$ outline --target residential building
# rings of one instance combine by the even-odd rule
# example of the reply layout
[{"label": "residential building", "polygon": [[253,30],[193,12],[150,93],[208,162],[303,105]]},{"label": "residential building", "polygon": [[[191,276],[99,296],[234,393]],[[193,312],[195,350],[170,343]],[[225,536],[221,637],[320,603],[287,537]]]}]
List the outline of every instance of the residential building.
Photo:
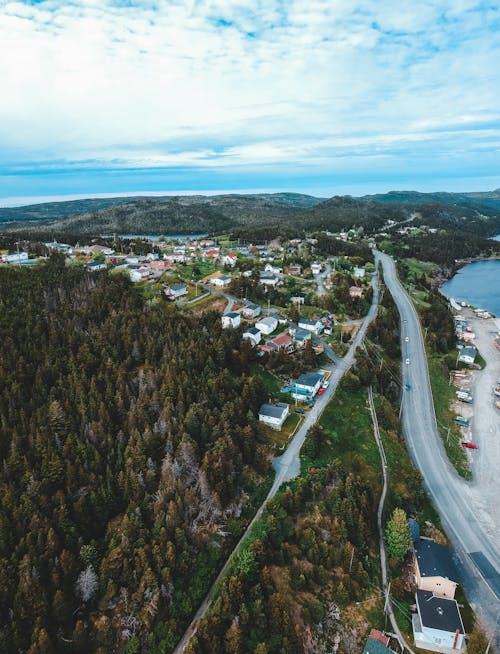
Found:
[{"label": "residential building", "polygon": [[311,341],[312,336],[312,332],[301,328],[296,328],[290,332],[293,337],[294,341],[298,347],[304,347],[308,341]]},{"label": "residential building", "polygon": [[289,414],[289,405],[285,403],[278,403],[274,404],[263,404],[259,410],[259,421],[277,430],[281,430],[282,426]]},{"label": "residential building", "polygon": [[271,315],[274,317],[278,320],[278,323],[282,325],[286,325],[288,323],[288,319],[286,317],[279,313],[276,312]]},{"label": "residential building", "polygon": [[316,395],[322,384],[323,380],[323,375],[319,373],[304,373],[292,384],[292,396],[296,399],[302,399],[306,398],[311,399]]},{"label": "residential building", "polygon": [[300,276],[302,273],[302,268],[301,266],[297,264],[293,264],[288,267],[288,274],[294,276]]},{"label": "residential building", "polygon": [[365,276],[365,268],[363,267],[354,267],[353,276],[356,278],[361,278]]},{"label": "residential building", "polygon": [[364,290],[362,287],[356,286],[351,286],[349,289],[349,294],[352,299],[359,298],[361,298],[363,294]]},{"label": "residential building", "polygon": [[250,327],[244,331],[242,338],[246,340],[250,341],[251,345],[255,346],[260,343],[261,338],[261,334],[260,330],[255,327]]},{"label": "residential building", "polygon": [[15,264],[19,263],[22,261],[28,260],[28,252],[21,252],[9,254],[2,255],[1,258],[4,263]]},{"label": "residential building", "polygon": [[280,280],[278,277],[271,273],[264,272],[260,272],[259,275],[259,282],[265,286],[275,287],[279,284]]},{"label": "residential building", "polygon": [[164,292],[168,299],[172,300],[176,300],[178,298],[188,294],[188,290],[186,286],[182,284],[175,284],[177,285],[167,286]]},{"label": "residential building", "polygon": [[265,342],[272,352],[273,351],[277,352],[282,351],[286,353],[290,353],[294,351],[294,347],[293,340],[289,334],[283,333]]},{"label": "residential building", "polygon": [[278,326],[278,322],[277,319],[271,316],[266,316],[268,317],[261,318],[254,326],[264,334],[268,335],[275,331]]},{"label": "residential building", "polygon": [[107,268],[107,264],[103,261],[90,261],[85,265],[86,269],[90,271],[95,272],[108,269]]},{"label": "residential building", "polygon": [[304,318],[300,318],[298,324],[299,328],[304,329],[311,332],[315,334],[320,334],[323,330],[323,325],[321,321],[316,319],[313,320]]},{"label": "residential building", "polygon": [[461,349],[458,357],[458,361],[471,365],[474,363],[477,352],[476,348],[473,346],[466,346]]},{"label": "residential building", "polygon": [[221,257],[221,261],[222,265],[231,266],[229,267],[234,267],[237,261],[237,259],[236,255],[232,254],[227,254],[229,255],[224,255]]},{"label": "residential building", "polygon": [[322,267],[321,263],[318,263],[316,262],[311,264],[311,271],[313,275],[317,275],[321,273],[321,269]]},{"label": "residential building", "polygon": [[290,300],[292,304],[295,303],[299,305],[303,305],[305,300],[306,299],[302,296],[291,296]]},{"label": "residential building", "polygon": [[237,329],[240,325],[240,314],[235,312],[230,312],[223,315],[222,318],[222,327],[225,328],[231,327]]},{"label": "residential building", "polygon": [[72,254],[73,250],[71,246],[69,244],[61,243],[56,242],[58,241],[54,241],[52,242],[45,242],[44,245],[49,249],[61,252],[65,254]]},{"label": "residential building", "polygon": [[412,617],[412,623],[415,645],[420,648],[431,651],[449,654],[456,652],[461,653],[465,651],[465,633],[457,602],[453,599],[448,599],[434,595],[431,591],[417,590],[415,595],[417,612]]},{"label": "residential building", "polygon": [[367,641],[364,649],[362,654],[394,654],[394,650],[389,648],[390,638],[380,631],[376,629],[371,629],[370,634]]},{"label": "residential building", "polygon": [[445,546],[436,543],[431,539],[421,537],[413,543],[413,568],[415,583],[418,589],[430,591],[436,595],[453,599],[455,595],[455,590],[457,586],[457,572],[453,562],[450,550]]},{"label": "residential building", "polygon": [[261,313],[261,307],[258,305],[252,303],[248,303],[242,310],[242,314],[245,318],[250,319],[252,319],[258,317]]},{"label": "residential building", "polygon": [[129,264],[127,267],[130,277],[131,282],[138,282],[143,280],[149,277],[150,272],[148,268],[139,265],[133,264]]},{"label": "residential building", "polygon": [[267,263],[265,266],[264,271],[270,274],[278,276],[282,275],[282,268],[275,266],[274,267],[271,263]]},{"label": "residential building", "polygon": [[210,280],[213,286],[215,286],[221,288],[227,287],[230,283],[231,281],[231,277],[227,275],[220,275],[222,276],[214,277]]}]

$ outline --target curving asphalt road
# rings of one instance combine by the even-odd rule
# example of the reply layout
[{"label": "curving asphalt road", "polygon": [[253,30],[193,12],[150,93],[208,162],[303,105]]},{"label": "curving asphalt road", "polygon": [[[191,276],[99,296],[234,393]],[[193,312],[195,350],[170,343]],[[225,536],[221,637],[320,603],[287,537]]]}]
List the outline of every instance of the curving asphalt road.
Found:
[{"label": "curving asphalt road", "polygon": [[495,630],[500,611],[500,561],[499,544],[487,534],[479,523],[464,491],[466,482],[458,476],[447,457],[437,428],[424,344],[419,320],[413,304],[398,280],[394,262],[387,255],[377,253],[383,267],[385,283],[393,297],[401,317],[401,341],[403,364],[403,383],[412,385],[410,390],[403,390],[402,408],[403,412],[403,428],[410,455],[423,476],[425,486],[441,516],[443,525],[459,559],[463,586],[470,601],[486,627]]}]

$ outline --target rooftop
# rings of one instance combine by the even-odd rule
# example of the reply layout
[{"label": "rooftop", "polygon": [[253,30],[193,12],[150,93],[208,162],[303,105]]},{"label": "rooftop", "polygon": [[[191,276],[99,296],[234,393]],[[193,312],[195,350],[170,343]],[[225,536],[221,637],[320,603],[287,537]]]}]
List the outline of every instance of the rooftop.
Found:
[{"label": "rooftop", "polygon": [[316,373],[304,373],[298,378],[296,383],[300,385],[308,386],[312,387],[316,386],[317,383],[323,379],[323,375]]},{"label": "rooftop", "polygon": [[288,410],[289,405],[285,403],[278,403],[274,404],[264,404],[260,407],[259,411],[259,415],[263,415],[269,417],[281,419],[286,411]]},{"label": "rooftop", "polygon": [[416,590],[416,598],[419,615],[423,626],[434,629],[452,633],[458,630],[460,634],[465,634],[464,629],[457,603],[455,600],[448,599],[434,595],[431,591]]},{"label": "rooftop", "polygon": [[451,551],[446,546],[440,545],[431,540],[421,538],[414,542],[414,548],[421,576],[424,577],[431,577],[440,576],[451,580],[456,581],[458,577],[457,571],[453,562]]}]

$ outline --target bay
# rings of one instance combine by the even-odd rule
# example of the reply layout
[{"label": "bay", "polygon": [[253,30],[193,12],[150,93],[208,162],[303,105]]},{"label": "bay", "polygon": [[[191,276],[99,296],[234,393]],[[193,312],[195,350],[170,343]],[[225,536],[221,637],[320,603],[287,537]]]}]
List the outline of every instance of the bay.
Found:
[{"label": "bay", "polygon": [[484,309],[500,318],[500,260],[486,260],[474,262],[465,266],[458,271],[451,280],[447,281],[440,289],[441,293],[447,298],[451,297],[460,302],[464,301],[476,307]]}]

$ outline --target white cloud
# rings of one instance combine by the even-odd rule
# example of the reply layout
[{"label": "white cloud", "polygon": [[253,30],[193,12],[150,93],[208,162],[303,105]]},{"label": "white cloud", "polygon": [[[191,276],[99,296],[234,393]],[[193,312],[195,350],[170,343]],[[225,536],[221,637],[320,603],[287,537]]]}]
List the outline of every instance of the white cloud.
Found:
[{"label": "white cloud", "polygon": [[419,3],[331,0],[248,1],[222,0],[140,2],[136,7],[117,2],[48,0],[33,5],[20,2],[4,3],[0,16],[0,162],[5,166],[34,161],[95,159],[105,164],[148,166],[202,166],[291,162],[329,164],[339,157],[398,152],[404,144],[424,152],[474,151],[488,137],[470,128],[492,120],[499,124],[500,76],[497,63],[500,58],[499,11],[491,2],[486,9],[472,0],[423,0]]}]

